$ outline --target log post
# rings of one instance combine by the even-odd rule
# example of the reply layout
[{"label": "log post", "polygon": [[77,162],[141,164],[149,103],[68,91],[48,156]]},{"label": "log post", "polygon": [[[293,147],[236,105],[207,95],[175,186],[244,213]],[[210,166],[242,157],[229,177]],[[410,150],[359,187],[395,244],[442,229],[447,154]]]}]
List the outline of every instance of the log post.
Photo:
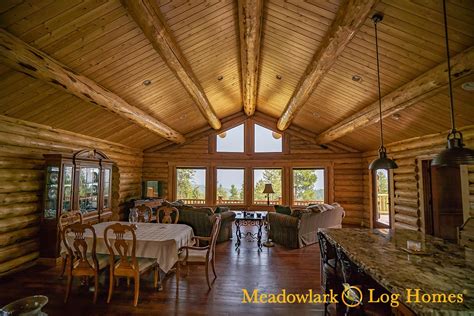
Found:
[{"label": "log post", "polygon": [[238,5],[240,40],[241,66],[242,78],[242,90],[243,106],[245,113],[249,116],[253,115],[256,107],[257,93],[258,68],[259,64],[260,47],[263,13],[263,0],[239,0]]}]

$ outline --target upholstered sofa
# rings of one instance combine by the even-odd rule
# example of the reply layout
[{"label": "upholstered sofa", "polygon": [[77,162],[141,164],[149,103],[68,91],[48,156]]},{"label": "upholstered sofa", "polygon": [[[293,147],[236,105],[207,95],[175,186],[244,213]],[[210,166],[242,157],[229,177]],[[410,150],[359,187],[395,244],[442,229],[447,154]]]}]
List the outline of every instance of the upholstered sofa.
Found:
[{"label": "upholstered sofa", "polygon": [[318,242],[317,234],[318,228],[341,228],[344,215],[344,211],[342,207],[336,203],[332,205],[327,205],[301,210],[292,210],[291,215],[274,212],[267,213],[270,226],[270,235],[273,241],[289,248],[300,248]]},{"label": "upholstered sofa", "polygon": [[188,205],[182,205],[171,203],[174,206],[179,210],[179,216],[178,223],[191,226],[195,235],[200,236],[210,236],[212,228],[213,221],[216,216],[222,216],[221,228],[216,242],[223,242],[229,240],[232,236],[232,224],[235,218],[235,213],[228,210],[228,208],[217,208],[215,212],[210,207],[196,207]]}]

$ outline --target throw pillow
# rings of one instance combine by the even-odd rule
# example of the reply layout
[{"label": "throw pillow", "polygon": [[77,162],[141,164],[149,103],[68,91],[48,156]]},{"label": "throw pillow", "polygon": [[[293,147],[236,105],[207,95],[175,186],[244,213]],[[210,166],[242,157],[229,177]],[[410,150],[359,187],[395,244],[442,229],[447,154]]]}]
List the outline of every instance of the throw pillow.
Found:
[{"label": "throw pillow", "polygon": [[277,213],[288,215],[291,215],[292,212],[290,207],[288,206],[278,205],[274,205],[274,208]]}]

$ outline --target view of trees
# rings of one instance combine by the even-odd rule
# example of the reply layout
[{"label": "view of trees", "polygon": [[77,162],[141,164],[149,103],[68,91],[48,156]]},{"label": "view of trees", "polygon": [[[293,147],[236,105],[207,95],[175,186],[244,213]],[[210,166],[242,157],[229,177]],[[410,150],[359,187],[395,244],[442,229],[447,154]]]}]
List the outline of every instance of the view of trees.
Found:
[{"label": "view of trees", "polygon": [[177,171],[177,199],[205,199],[205,186],[197,184],[197,177],[202,177],[205,179],[205,169],[198,169],[179,168]]},{"label": "view of trees", "polygon": [[297,201],[305,201],[324,200],[324,189],[316,189],[316,184],[318,181],[324,181],[324,179],[318,179],[317,170],[315,169],[296,169],[293,171],[294,179],[293,177],[294,187],[294,199]]},{"label": "view of trees", "polygon": [[[281,180],[282,178],[281,169],[265,169],[263,170],[254,170],[254,201],[261,200],[266,201],[267,195],[263,193],[264,188],[266,183],[271,183],[275,193],[270,195],[270,200],[274,202],[279,200],[282,195],[281,191],[282,187]],[[257,177],[258,171],[263,171],[261,177]]]},{"label": "view of trees", "polygon": [[377,189],[378,193],[384,194],[388,194],[388,177],[387,173],[388,171],[384,169],[381,169],[377,170]]},{"label": "view of trees", "polygon": [[224,200],[241,201],[243,204],[244,198],[244,185],[243,181],[244,175],[244,169],[217,169],[217,200],[221,199]]}]

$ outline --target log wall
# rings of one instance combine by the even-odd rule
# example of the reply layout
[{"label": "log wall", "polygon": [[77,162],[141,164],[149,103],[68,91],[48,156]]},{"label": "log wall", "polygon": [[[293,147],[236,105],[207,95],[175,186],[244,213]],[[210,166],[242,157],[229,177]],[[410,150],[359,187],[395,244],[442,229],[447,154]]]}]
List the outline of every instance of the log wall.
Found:
[{"label": "log wall", "polygon": [[53,128],[46,126],[0,116],[0,276],[24,269],[34,264],[39,255],[39,241],[38,237],[41,206],[41,199],[43,192],[44,164],[43,154],[50,153],[70,153],[85,148],[98,149],[104,152],[115,162],[113,178],[113,218],[120,218],[127,200],[140,197],[141,191],[141,171],[143,158],[141,151],[113,143]]},{"label": "log wall", "polygon": [[[221,166],[244,167],[252,168],[269,166],[285,168],[283,173],[287,172],[289,178],[291,167],[327,167],[327,174],[328,202],[338,202],[346,209],[345,223],[361,225],[364,213],[364,205],[363,172],[365,168],[361,153],[348,153],[338,149],[324,149],[317,145],[292,135],[288,141],[289,151],[284,154],[273,154],[269,156],[265,154],[234,154],[210,153],[210,138],[206,137],[189,144],[171,150],[144,154],[143,173],[143,180],[160,180],[164,185],[164,197],[168,199],[173,198],[170,186],[173,166],[206,166],[211,168]],[[291,189],[282,189],[283,198],[284,202],[290,200]],[[248,195],[246,207],[258,208],[250,204]],[[210,201],[209,206],[215,206],[214,201]]]},{"label": "log wall", "polygon": [[[392,187],[392,202],[392,227],[424,231],[424,225],[423,220],[424,212],[422,168],[422,161],[432,159],[445,148],[447,131],[440,133],[418,137],[394,143],[387,145],[388,156],[396,161],[399,168],[393,170],[391,185]],[[364,199],[365,210],[364,219],[364,223],[367,227],[372,225],[372,215],[373,209],[371,203],[371,184],[369,170],[364,175],[364,190],[365,194]],[[470,148],[474,148],[474,126],[470,126],[460,129],[463,133],[465,145]],[[373,151],[364,153],[364,160],[366,164],[376,158],[377,153]],[[474,179],[471,172],[469,176],[474,184]],[[474,186],[470,184],[471,192],[474,192]],[[468,170],[473,170],[471,166]]]}]

